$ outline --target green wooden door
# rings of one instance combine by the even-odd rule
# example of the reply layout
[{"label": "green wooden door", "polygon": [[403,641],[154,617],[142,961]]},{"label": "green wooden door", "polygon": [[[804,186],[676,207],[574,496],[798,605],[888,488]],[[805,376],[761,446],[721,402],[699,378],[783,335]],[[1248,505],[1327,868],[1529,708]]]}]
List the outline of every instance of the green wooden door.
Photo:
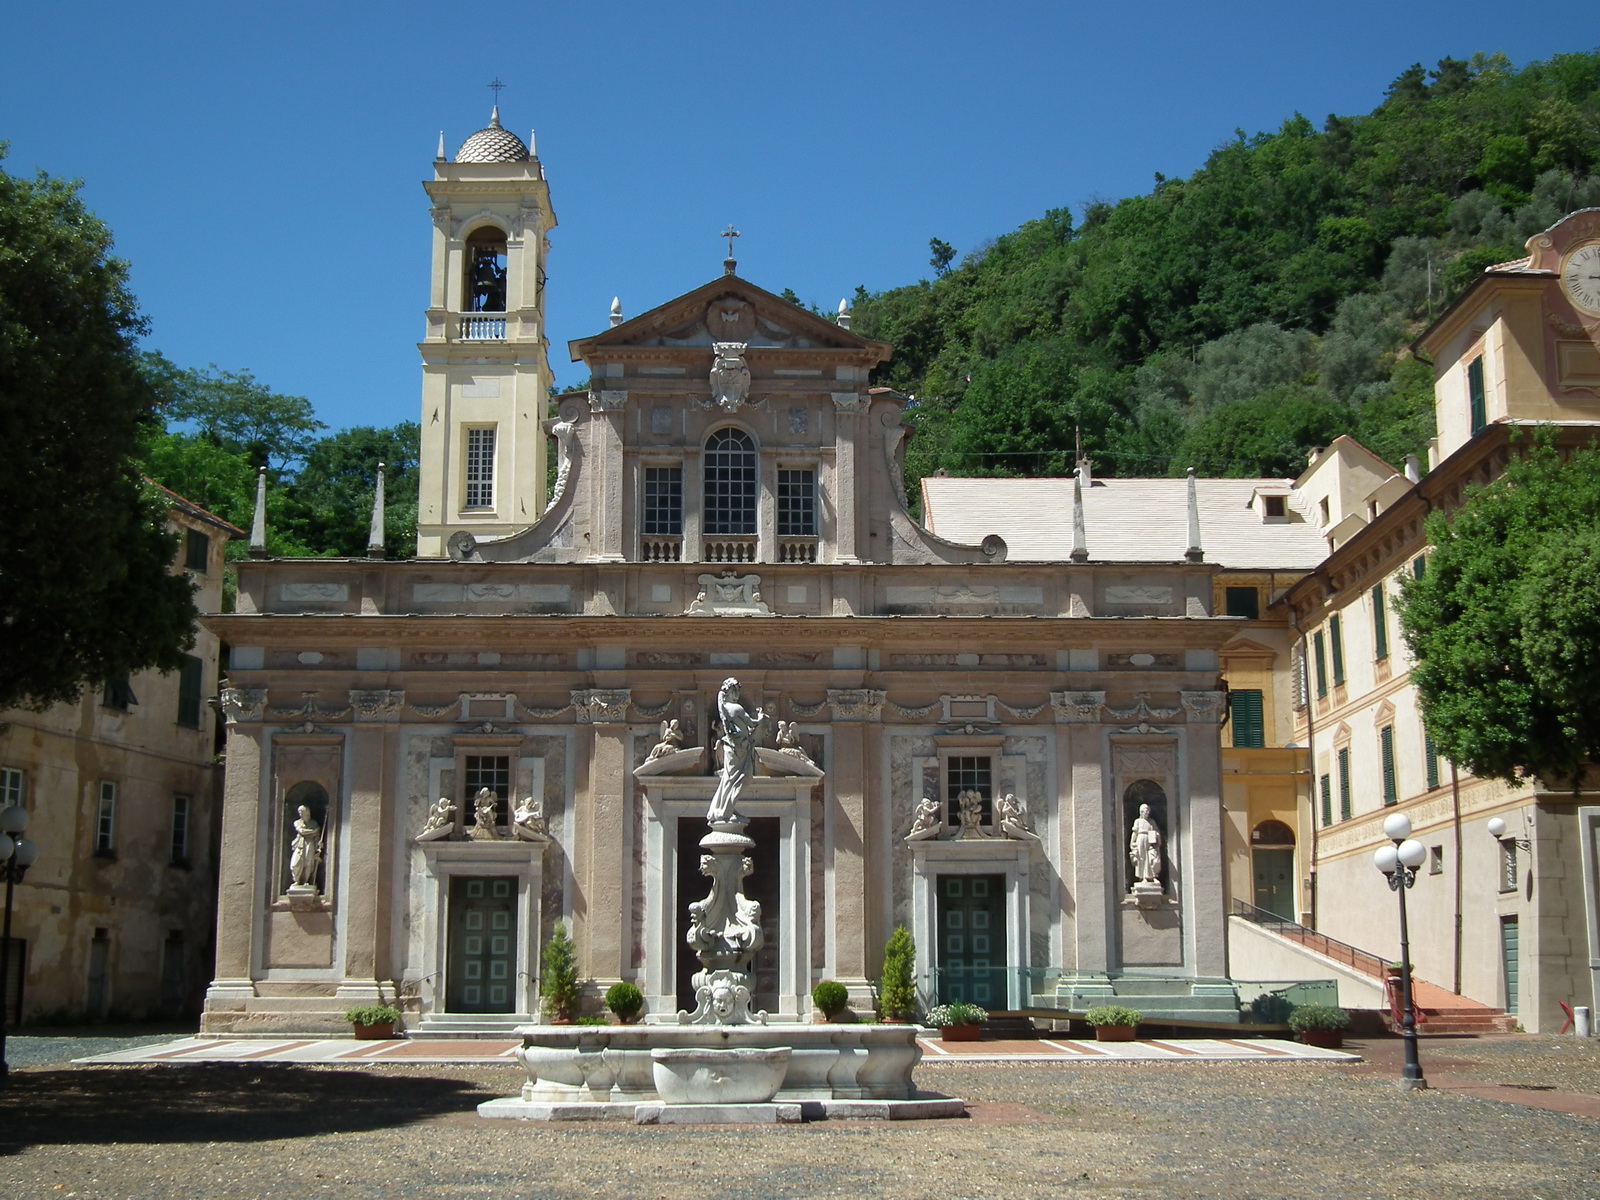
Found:
[{"label": "green wooden door", "polygon": [[937,918],[939,933],[937,994],[940,1002],[967,1001],[993,1010],[1008,1007],[1005,953],[1005,877],[1000,875],[942,875],[938,877]]},{"label": "green wooden door", "polygon": [[1295,875],[1294,850],[1281,848],[1270,849],[1256,848],[1251,851],[1254,874],[1254,906],[1290,921],[1295,920]]},{"label": "green wooden door", "polygon": [[1501,943],[1506,1002],[1505,1009],[1507,1013],[1514,1014],[1518,1012],[1519,978],[1519,921],[1515,915],[1501,918]]},{"label": "green wooden door", "polygon": [[464,1013],[514,1012],[516,957],[515,940],[517,879],[510,877],[456,877],[450,880],[449,938],[446,987],[446,1011]]}]

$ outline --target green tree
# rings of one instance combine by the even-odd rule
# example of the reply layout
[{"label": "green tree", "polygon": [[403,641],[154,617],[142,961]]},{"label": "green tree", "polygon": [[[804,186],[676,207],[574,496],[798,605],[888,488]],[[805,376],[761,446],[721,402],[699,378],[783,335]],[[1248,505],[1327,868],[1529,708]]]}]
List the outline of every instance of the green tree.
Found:
[{"label": "green tree", "polygon": [[1417,663],[1412,672],[1433,742],[1446,757],[1482,777],[1514,781],[1535,776],[1578,781],[1586,764],[1600,758],[1600,652],[1600,447],[1577,450],[1565,459],[1546,441],[1511,460],[1502,479],[1469,494],[1459,511],[1431,516],[1427,528],[1430,547],[1423,576],[1405,584],[1401,613],[1403,631]]},{"label": "green tree", "polygon": [[912,1020],[916,1014],[917,1000],[914,983],[915,944],[912,936],[904,925],[897,925],[885,946],[883,968],[879,991],[879,1009],[885,1020]]},{"label": "green tree", "polygon": [[274,392],[247,371],[224,371],[212,365],[205,370],[180,369],[158,354],[146,355],[145,372],[162,394],[162,417],[171,425],[183,426],[218,447],[244,455],[254,468],[264,465],[281,470],[302,460],[325,425],[316,419],[309,399]]},{"label": "green tree", "polygon": [[0,443],[6,447],[9,465],[0,478],[0,621],[6,651],[0,655],[0,707],[44,705],[76,696],[82,687],[145,668],[176,669],[192,640],[196,613],[189,580],[168,570],[177,544],[165,528],[161,498],[142,482],[135,458],[141,434],[154,423],[157,397],[140,369],[137,340],[146,328],[127,283],[127,264],[111,256],[111,233],[80,202],[77,185],[40,174],[29,181],[0,170]]},{"label": "green tree", "polygon": [[343,430],[310,444],[302,465],[289,485],[280,527],[289,539],[317,553],[348,557],[363,557],[367,552],[377,467],[380,462],[385,465],[385,550],[390,557],[410,557],[415,554],[420,426],[407,422],[388,429],[361,427]]},{"label": "green tree", "polygon": [[929,245],[931,254],[930,263],[937,275],[941,276],[947,273],[955,256],[954,248],[946,242],[936,237],[930,239]]},{"label": "green tree", "polygon": [[544,950],[540,983],[540,991],[546,1015],[554,1020],[569,1021],[576,1016],[581,1002],[582,992],[577,972],[575,943],[568,933],[565,924],[558,920]]}]

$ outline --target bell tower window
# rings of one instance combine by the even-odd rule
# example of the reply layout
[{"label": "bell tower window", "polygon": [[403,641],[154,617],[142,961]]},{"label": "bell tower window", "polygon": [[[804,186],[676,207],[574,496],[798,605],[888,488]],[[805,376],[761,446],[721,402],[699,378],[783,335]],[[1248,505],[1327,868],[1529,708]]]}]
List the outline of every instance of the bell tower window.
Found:
[{"label": "bell tower window", "polygon": [[464,507],[469,508],[492,508],[494,503],[494,468],[496,431],[493,426],[467,428]]},{"label": "bell tower window", "polygon": [[704,481],[704,532],[709,535],[752,535],[756,534],[757,458],[754,443],[748,435],[736,429],[723,429],[715,432],[708,438],[703,459]]},{"label": "bell tower window", "polygon": [[498,229],[491,226],[479,229],[470,235],[466,243],[465,276],[463,292],[464,312],[506,312],[506,236]]}]

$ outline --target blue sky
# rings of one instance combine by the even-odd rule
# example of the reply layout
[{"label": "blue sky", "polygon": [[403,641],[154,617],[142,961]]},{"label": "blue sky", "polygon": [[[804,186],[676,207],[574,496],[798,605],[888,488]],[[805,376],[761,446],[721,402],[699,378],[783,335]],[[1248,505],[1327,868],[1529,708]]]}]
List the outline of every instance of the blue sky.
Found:
[{"label": "blue sky", "polygon": [[966,252],[1048,209],[1146,191],[1156,173],[1186,175],[1235,130],[1272,129],[1298,110],[1312,119],[1369,111],[1407,64],[1501,49],[1518,64],[1600,44],[1593,2],[1463,3],[923,3],[567,4],[275,3],[240,5],[82,1],[8,6],[0,49],[0,140],[11,141],[8,170],[83,178],[87,203],[112,227],[153,330],[148,342],[182,365],[248,369],[277,390],[309,396],[331,427],[416,420],[431,227],[422,188],[442,128],[452,149],[487,120],[494,77],[500,78],[503,123],[525,137],[535,127],[558,219],[550,268],[548,324],[558,384],[581,380],[565,342],[602,330],[613,294],[633,316],[720,273],[723,227],[736,224],[741,276],[831,308],[860,283],[873,291],[926,277],[932,235]]}]

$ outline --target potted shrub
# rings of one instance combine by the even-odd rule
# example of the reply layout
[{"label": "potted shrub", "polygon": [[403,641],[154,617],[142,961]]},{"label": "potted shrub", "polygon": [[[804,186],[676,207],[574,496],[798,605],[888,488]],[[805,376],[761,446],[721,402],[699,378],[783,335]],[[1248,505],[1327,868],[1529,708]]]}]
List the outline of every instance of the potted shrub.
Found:
[{"label": "potted shrub", "polygon": [[965,1002],[939,1004],[929,1011],[925,1019],[926,1025],[940,1028],[942,1041],[975,1041],[981,1039],[981,1026],[988,1018],[987,1011],[977,1005]]},{"label": "potted shrub", "polygon": [[389,1039],[395,1036],[396,1027],[402,1016],[400,1011],[389,1005],[379,1004],[351,1008],[344,1013],[344,1019],[352,1024],[354,1036],[358,1039],[369,1040]]},{"label": "potted shrub", "polygon": [[915,952],[914,940],[904,925],[898,925],[886,943],[879,995],[879,1009],[884,1020],[890,1022],[909,1022],[914,1018],[917,1001],[913,979]]},{"label": "potted shrub", "polygon": [[550,1023],[559,1025],[572,1023],[581,1002],[581,989],[577,975],[575,946],[564,925],[558,922],[544,951],[542,976],[540,986],[544,1014]]},{"label": "potted shrub", "polygon": [[1303,1044],[1325,1048],[1341,1048],[1343,1035],[1350,1022],[1349,1014],[1340,1007],[1314,1003],[1295,1006],[1288,1016],[1288,1023]]},{"label": "potted shrub", "polygon": [[846,1009],[848,1002],[848,990],[844,984],[832,980],[823,980],[814,986],[811,996],[816,1007],[827,1021],[833,1021]]},{"label": "potted shrub", "polygon": [[620,982],[611,986],[605,994],[604,1003],[623,1025],[634,1023],[643,1007],[644,996],[634,984],[627,982]]},{"label": "potted shrub", "polygon": [[1117,1005],[1103,1005],[1089,1009],[1085,1015],[1085,1021],[1095,1029],[1096,1039],[1100,1041],[1134,1041],[1137,1028],[1143,1017],[1139,1010]]}]

